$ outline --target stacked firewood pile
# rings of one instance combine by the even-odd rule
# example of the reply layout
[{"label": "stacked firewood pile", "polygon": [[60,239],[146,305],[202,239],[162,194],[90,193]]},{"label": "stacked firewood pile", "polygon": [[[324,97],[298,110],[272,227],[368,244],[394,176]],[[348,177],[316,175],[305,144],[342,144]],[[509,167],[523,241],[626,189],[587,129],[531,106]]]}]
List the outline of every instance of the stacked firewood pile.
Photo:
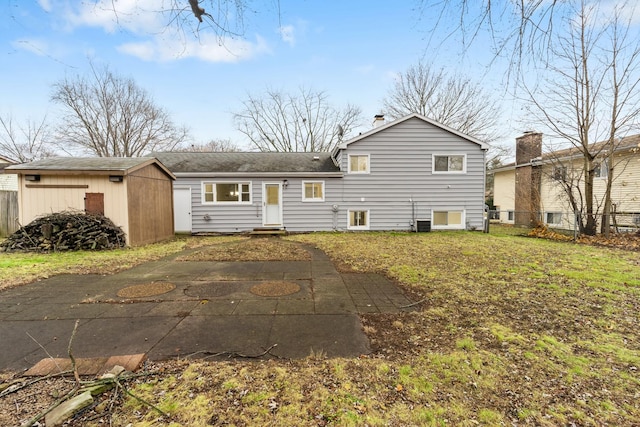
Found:
[{"label": "stacked firewood pile", "polygon": [[79,212],[60,212],[37,218],[29,224],[21,228],[0,244],[0,250],[11,251],[45,252],[54,251],[101,250],[125,246],[125,235],[121,228],[117,227],[109,218],[99,215],[87,214]]}]

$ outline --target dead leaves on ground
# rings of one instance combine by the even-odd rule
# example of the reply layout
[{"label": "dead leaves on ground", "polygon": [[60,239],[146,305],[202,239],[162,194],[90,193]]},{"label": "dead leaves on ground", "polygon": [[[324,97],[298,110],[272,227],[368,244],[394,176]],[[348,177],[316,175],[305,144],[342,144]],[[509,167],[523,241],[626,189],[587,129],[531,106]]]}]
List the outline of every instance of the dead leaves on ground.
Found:
[{"label": "dead leaves on ground", "polygon": [[291,261],[308,261],[312,258],[309,253],[297,244],[282,240],[276,237],[268,238],[245,238],[241,240],[223,244],[210,246],[200,249],[190,254],[177,258],[177,261]]}]

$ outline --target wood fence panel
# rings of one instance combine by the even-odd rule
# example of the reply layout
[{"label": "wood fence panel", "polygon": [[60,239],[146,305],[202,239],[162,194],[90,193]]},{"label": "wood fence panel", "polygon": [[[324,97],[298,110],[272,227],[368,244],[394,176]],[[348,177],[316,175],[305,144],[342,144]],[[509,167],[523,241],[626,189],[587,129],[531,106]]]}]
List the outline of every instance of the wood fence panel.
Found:
[{"label": "wood fence panel", "polygon": [[16,191],[0,191],[0,236],[6,237],[18,230],[18,197]]}]

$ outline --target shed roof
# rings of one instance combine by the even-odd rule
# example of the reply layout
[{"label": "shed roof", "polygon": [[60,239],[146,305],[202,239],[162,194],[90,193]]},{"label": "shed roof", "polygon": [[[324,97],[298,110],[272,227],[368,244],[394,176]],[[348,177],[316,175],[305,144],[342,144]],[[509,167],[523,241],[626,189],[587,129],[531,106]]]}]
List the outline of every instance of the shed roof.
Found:
[{"label": "shed roof", "polygon": [[260,152],[167,152],[163,153],[152,153],[175,174],[200,173],[245,175],[258,174],[341,174],[340,170],[329,153],[324,152],[320,153]]},{"label": "shed roof", "polygon": [[160,161],[153,157],[134,157],[136,158],[112,157],[82,158],[76,157],[52,157],[28,163],[8,166],[4,171],[8,173],[26,174],[47,172],[53,174],[58,174],[72,173],[76,174],[121,175],[127,175],[139,169],[152,164],[156,164],[160,169],[172,179],[176,178]]}]

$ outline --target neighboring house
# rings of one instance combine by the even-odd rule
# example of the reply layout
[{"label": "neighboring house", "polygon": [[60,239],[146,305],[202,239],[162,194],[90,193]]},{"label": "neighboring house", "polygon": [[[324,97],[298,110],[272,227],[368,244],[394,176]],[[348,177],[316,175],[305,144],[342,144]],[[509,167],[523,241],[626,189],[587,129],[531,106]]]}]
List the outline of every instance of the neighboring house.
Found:
[{"label": "neighboring house", "polygon": [[378,115],[373,129],[339,145],[332,153],[153,153],[174,175],[175,231],[192,233],[249,231],[256,228],[276,228],[290,231],[377,230],[483,229],[486,144],[416,113],[386,124]]},{"label": "neighboring house", "polygon": [[[583,191],[584,187],[583,168],[583,158],[576,148],[560,150],[541,154],[542,133],[528,133],[516,139],[516,162],[493,170],[494,178],[494,204],[500,212],[500,222],[529,226],[539,221],[556,228],[573,229],[574,225],[573,211],[569,203],[566,192],[562,189],[562,181],[574,181]],[[640,226],[640,134],[622,139],[618,144],[615,153],[610,161],[613,166],[612,199],[612,210],[616,215],[616,225],[635,227]],[[594,187],[594,206],[600,215],[607,183],[609,160],[596,160]],[[595,144],[591,151],[597,151]]]},{"label": "neighboring house", "polygon": [[9,166],[16,163],[10,159],[6,157],[0,155],[0,191],[18,191],[18,181],[16,176],[11,174],[4,174],[4,169]]},{"label": "neighboring house", "polygon": [[0,236],[6,236],[10,235],[18,229],[18,204],[17,200],[18,180],[16,175],[3,173],[5,168],[16,163],[5,156],[0,156]]},{"label": "neighboring house", "polygon": [[76,210],[102,214],[109,218],[126,233],[128,245],[141,245],[166,239],[174,236],[173,217],[172,182],[176,177],[155,158],[48,158],[39,161],[7,167],[4,173],[13,173],[18,175],[18,198],[20,223],[26,225],[37,217],[55,212]]}]

